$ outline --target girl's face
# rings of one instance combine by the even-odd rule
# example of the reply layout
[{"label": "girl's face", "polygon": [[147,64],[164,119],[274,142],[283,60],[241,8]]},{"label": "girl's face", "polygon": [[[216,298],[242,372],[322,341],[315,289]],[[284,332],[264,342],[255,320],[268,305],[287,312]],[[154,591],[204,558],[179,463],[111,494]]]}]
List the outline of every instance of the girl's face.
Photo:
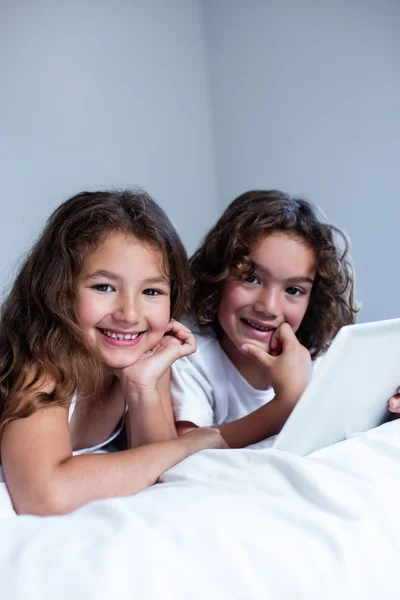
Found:
[{"label": "girl's face", "polygon": [[163,272],[161,254],[149,246],[145,246],[133,235],[121,233],[110,233],[95,250],[86,256],[76,285],[78,322],[86,338],[98,351],[104,363],[111,368],[124,368],[136,362],[142,355],[156,346],[163,337],[170,319],[170,281]]},{"label": "girl's face", "polygon": [[260,239],[251,250],[250,257],[256,268],[253,274],[244,279],[229,279],[225,281],[219,308],[218,318],[223,331],[222,346],[236,366],[238,361],[244,360],[240,347],[247,342],[253,343],[268,351],[273,331],[284,322],[288,323],[296,333],[308,308],[313,283],[316,273],[316,263],[314,251],[297,237],[283,232],[274,232]]}]

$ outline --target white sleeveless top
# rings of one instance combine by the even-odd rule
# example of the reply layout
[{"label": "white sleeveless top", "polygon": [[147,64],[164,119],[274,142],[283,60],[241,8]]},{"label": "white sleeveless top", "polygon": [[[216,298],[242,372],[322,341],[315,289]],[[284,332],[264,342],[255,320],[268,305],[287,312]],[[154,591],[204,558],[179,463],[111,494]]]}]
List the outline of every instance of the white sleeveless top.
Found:
[{"label": "white sleeveless top", "polygon": [[[77,455],[91,453],[105,453],[108,451],[105,447],[109,444],[118,436],[122,429],[124,424],[124,417],[127,412],[128,408],[126,405],[124,414],[113,433],[104,441],[96,445],[91,447],[73,451],[73,455]],[[69,408],[68,419],[68,423],[70,423],[76,406],[76,397],[74,396],[72,400]]]},{"label": "white sleeveless top", "polygon": [[[73,455],[77,455],[91,453],[107,453],[108,451],[112,451],[112,448],[107,449],[106,447],[118,436],[122,429],[124,424],[124,418],[121,419],[113,433],[104,441],[92,447],[73,451]],[[68,419],[69,424],[75,409],[76,403],[76,397],[74,397],[69,408]],[[1,464],[0,465],[0,484],[5,482],[3,471]],[[125,411],[123,417],[125,416],[128,409],[126,405]]]}]

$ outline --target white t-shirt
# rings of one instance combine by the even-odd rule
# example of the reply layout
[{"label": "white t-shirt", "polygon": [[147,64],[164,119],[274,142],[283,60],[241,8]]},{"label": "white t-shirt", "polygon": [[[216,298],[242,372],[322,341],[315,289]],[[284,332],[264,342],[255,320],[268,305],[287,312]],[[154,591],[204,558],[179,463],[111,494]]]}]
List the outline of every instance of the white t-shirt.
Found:
[{"label": "white t-shirt", "polygon": [[171,367],[171,392],[173,409],[176,421],[189,421],[200,427],[205,426],[214,426],[234,421],[251,413],[270,401],[274,396],[274,392],[271,387],[265,390],[254,389],[242,376],[222,349],[212,329],[207,327],[196,333],[197,351],[192,355],[178,359]]}]

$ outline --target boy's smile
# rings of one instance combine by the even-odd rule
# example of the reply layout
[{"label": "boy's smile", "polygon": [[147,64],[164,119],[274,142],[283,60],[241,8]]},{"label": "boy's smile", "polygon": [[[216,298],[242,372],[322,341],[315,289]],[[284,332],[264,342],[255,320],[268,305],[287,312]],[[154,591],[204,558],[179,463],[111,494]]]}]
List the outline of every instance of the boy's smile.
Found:
[{"label": "boy's smile", "polygon": [[255,343],[268,352],[271,338],[275,329],[286,321],[296,333],[302,321],[307,309],[316,272],[314,251],[299,238],[292,234],[284,232],[274,232],[264,237],[254,246],[249,256],[255,268],[253,274],[241,279],[227,279],[224,283],[218,314],[219,322],[223,330],[221,345],[240,372],[242,365],[251,359],[243,354],[240,349],[245,342]]}]

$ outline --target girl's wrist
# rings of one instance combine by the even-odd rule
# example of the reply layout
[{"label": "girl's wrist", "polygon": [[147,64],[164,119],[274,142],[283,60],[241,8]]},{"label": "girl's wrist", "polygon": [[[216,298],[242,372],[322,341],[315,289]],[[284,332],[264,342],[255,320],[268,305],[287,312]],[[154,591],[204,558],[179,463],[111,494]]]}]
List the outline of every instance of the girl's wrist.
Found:
[{"label": "girl's wrist", "polygon": [[129,385],[123,387],[123,392],[125,400],[127,404],[153,400],[159,400],[159,392],[156,384],[143,385],[139,385],[130,383]]},{"label": "girl's wrist", "polygon": [[205,448],[206,447],[201,437],[202,436],[197,436],[181,435],[173,440],[182,448],[185,455],[187,457]]}]

